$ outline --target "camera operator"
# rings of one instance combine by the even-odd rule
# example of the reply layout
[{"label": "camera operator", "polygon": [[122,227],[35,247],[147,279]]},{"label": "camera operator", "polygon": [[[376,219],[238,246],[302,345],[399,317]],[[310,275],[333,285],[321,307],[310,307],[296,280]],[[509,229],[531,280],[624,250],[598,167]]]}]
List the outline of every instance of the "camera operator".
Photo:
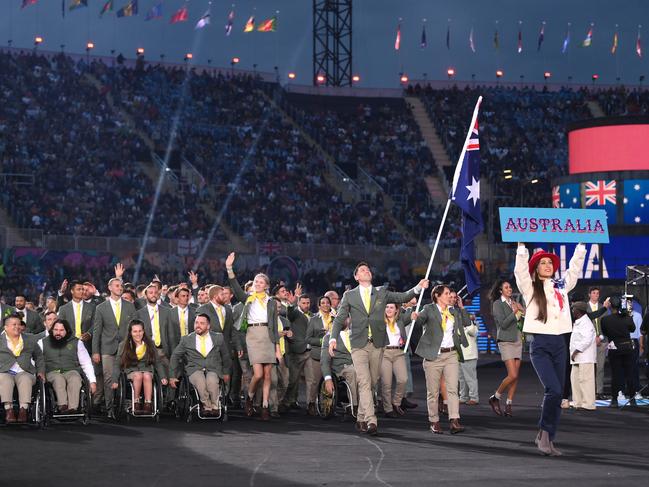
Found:
[{"label": "camera operator", "polygon": [[[603,333],[609,341],[609,358],[612,374],[612,394],[610,407],[618,407],[617,397],[619,390],[623,392],[633,405],[635,405],[635,391],[633,385],[633,368],[634,344],[630,337],[630,333],[635,331],[635,324],[629,313],[625,303],[620,296],[614,296],[610,298],[611,314],[602,318],[601,324]],[[626,391],[623,390],[626,382]]]}]

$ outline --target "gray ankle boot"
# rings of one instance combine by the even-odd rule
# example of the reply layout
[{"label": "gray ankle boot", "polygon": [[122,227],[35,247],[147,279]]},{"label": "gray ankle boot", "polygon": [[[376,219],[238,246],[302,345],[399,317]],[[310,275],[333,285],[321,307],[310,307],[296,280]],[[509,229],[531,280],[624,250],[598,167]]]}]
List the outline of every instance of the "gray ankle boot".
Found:
[{"label": "gray ankle boot", "polygon": [[536,444],[539,451],[545,455],[551,455],[552,452],[551,443],[549,439],[549,435],[547,431],[540,430],[535,440],[535,444]]}]

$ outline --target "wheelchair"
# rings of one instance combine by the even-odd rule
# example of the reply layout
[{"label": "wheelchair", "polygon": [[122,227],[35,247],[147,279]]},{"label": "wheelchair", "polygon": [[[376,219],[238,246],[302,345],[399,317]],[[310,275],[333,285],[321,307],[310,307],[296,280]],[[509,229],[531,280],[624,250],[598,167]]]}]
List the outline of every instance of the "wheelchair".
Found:
[{"label": "wheelchair", "polygon": [[84,426],[90,424],[92,404],[90,384],[85,374],[81,373],[82,383],[79,395],[79,407],[77,413],[60,413],[57,408],[56,395],[52,384],[48,382],[45,385],[45,411],[47,425],[54,420],[64,422],[81,421]]},{"label": "wheelchair", "polygon": [[115,391],[113,406],[115,418],[119,422],[130,422],[132,418],[151,418],[156,422],[160,422],[160,415],[163,402],[163,398],[162,385],[158,376],[157,372],[154,372],[153,380],[152,413],[135,412],[135,404],[141,399],[135,397],[133,385],[131,380],[127,378],[126,373],[122,372],[118,380],[118,387]]},{"label": "wheelchair", "polygon": [[[32,390],[31,401],[28,412],[28,418],[26,423],[13,423],[16,425],[28,425],[35,426],[41,429],[45,429],[47,425],[47,420],[45,400],[46,392],[45,383],[37,376]],[[19,407],[18,392],[17,387],[14,387],[13,406],[16,411]],[[6,414],[4,407],[0,407],[0,414],[2,417],[2,423],[7,425],[5,416]]]},{"label": "wheelchair", "polygon": [[356,419],[356,413],[353,406],[352,399],[351,387],[343,377],[339,377],[332,373],[332,379],[334,386],[333,396],[328,394],[325,388],[325,381],[324,376],[320,381],[318,388],[318,394],[316,400],[316,410],[319,416],[324,419],[329,419],[335,416],[341,416],[341,420],[344,421],[346,416],[350,416]]},{"label": "wheelchair", "polygon": [[219,379],[219,399],[220,407],[218,415],[214,416],[209,416],[205,415],[201,401],[197,391],[191,383],[187,374],[183,374],[178,383],[176,392],[176,396],[173,402],[175,415],[177,419],[184,419],[187,423],[191,423],[194,419],[205,420],[219,420],[223,422],[228,422],[228,403],[229,383],[227,384],[221,379]]}]

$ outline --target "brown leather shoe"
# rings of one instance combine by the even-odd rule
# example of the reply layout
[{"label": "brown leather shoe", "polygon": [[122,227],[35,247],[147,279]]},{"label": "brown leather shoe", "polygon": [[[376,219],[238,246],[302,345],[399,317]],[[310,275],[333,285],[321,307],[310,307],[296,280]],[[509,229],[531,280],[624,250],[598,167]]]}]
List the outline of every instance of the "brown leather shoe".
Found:
[{"label": "brown leather shoe", "polygon": [[470,400],[466,402],[466,405],[472,406],[480,404],[479,403],[479,402],[474,400]]},{"label": "brown leather shoe", "polygon": [[6,423],[8,424],[12,424],[17,422],[17,416],[15,411],[13,407],[10,408],[5,410],[6,414]]},{"label": "brown leather shoe", "polygon": [[410,401],[406,398],[404,397],[401,402],[401,405],[400,405],[402,409],[413,409],[417,407],[418,405],[419,404]]},{"label": "brown leather shoe", "polygon": [[367,434],[371,436],[377,436],[378,432],[378,429],[376,424],[374,423],[369,423],[367,427]]},{"label": "brown leather shoe", "polygon": [[28,418],[27,409],[21,407],[18,414],[17,421],[15,422],[20,423],[26,423]]},{"label": "brown leather shoe", "polygon": [[388,412],[384,414],[385,417],[395,419],[400,417],[400,416],[393,408],[393,410]]},{"label": "brown leather shoe", "polygon": [[307,415],[310,416],[317,416],[317,411],[315,405],[315,403],[309,403],[308,406],[307,411]]},{"label": "brown leather shoe", "polygon": [[249,397],[247,397],[245,403],[244,407],[245,415],[248,417],[252,417],[254,413],[253,400]]},{"label": "brown leather shoe", "polygon": [[450,422],[450,433],[453,434],[461,433],[461,432],[465,431],[465,428],[459,423],[459,419],[451,419]]},{"label": "brown leather shoe", "polygon": [[264,421],[268,421],[271,419],[270,412],[268,407],[262,407],[261,414],[261,420]]},{"label": "brown leather shoe", "polygon": [[151,402],[145,402],[143,407],[141,411],[142,411],[143,414],[152,414],[153,410],[153,407]]},{"label": "brown leather shoe", "polygon": [[441,426],[439,422],[432,422],[434,423],[430,423],[430,429],[433,434],[443,434],[443,432]]},{"label": "brown leather shoe", "polygon": [[62,414],[69,413],[68,406],[69,405],[63,404],[58,406],[58,412]]},{"label": "brown leather shoe", "polygon": [[488,401],[494,413],[498,415],[498,416],[502,416],[502,412],[499,399],[494,396],[496,395],[492,395],[489,399]]},{"label": "brown leather shoe", "polygon": [[143,412],[143,405],[141,402],[137,401],[134,405],[134,413],[137,414],[142,414]]},{"label": "brown leather shoe", "polygon": [[504,416],[508,417],[512,417],[513,416],[512,411],[512,407],[510,403],[507,403],[505,407]]},{"label": "brown leather shoe", "polygon": [[368,427],[367,422],[361,421],[357,421],[355,425],[356,430],[360,433],[366,433],[368,429]]},{"label": "brown leather shoe", "polygon": [[393,403],[393,411],[397,413],[400,417],[401,416],[405,415],[405,411],[398,405],[394,405]]}]

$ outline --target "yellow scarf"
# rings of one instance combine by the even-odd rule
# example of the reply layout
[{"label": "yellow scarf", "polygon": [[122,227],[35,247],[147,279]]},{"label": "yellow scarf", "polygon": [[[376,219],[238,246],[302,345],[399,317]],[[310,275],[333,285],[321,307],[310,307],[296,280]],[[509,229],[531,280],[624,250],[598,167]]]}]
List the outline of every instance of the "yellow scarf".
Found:
[{"label": "yellow scarf", "polygon": [[254,292],[249,295],[246,301],[246,304],[252,303],[256,300],[258,301],[261,306],[265,309],[266,309],[266,304],[267,294],[264,292],[260,293]]},{"label": "yellow scarf", "polygon": [[393,319],[386,319],[386,324],[387,324],[390,331],[390,333],[394,334],[396,333],[395,326],[395,320]]},{"label": "yellow scarf", "polygon": [[[285,355],[285,350],[286,346],[284,337],[280,337],[279,342],[280,347],[280,351],[282,355]],[[278,331],[281,332],[283,331],[283,326],[281,321],[279,317],[278,318]]]},{"label": "yellow scarf", "polygon": [[450,317],[452,320],[452,315],[448,309],[447,307],[442,313],[442,328],[445,333],[446,330],[447,322]]},{"label": "yellow scarf", "polygon": [[321,312],[322,321],[324,326],[324,329],[328,332],[330,332],[332,320],[332,317],[330,313],[327,313]]},{"label": "yellow scarf", "polygon": [[9,347],[12,351],[14,355],[16,358],[20,356],[23,350],[24,346],[24,342],[22,336],[23,335],[20,335],[17,342],[15,342],[12,340],[7,336]]},{"label": "yellow scarf", "polygon": [[146,345],[143,341],[142,345],[136,346],[136,354],[138,361],[142,360],[144,357],[146,353],[147,349]]}]

